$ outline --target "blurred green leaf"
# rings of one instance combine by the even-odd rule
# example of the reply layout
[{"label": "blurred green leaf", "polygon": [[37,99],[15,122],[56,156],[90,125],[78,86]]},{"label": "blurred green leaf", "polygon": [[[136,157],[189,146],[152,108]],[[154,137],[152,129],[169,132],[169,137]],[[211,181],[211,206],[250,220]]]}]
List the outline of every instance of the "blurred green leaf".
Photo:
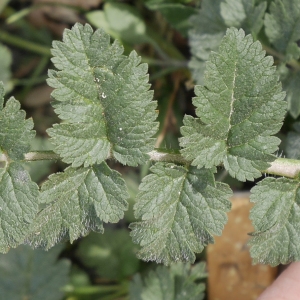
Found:
[{"label": "blurred green leaf", "polygon": [[4,45],[0,44],[0,71],[1,69],[0,76],[0,82],[1,80],[4,84],[4,86],[6,93],[7,93],[11,91],[13,87],[11,80],[10,82],[11,76],[11,70],[10,70],[12,62],[12,56],[10,50],[6,47]]},{"label": "blurred green leaf", "polygon": [[47,252],[42,250],[33,250],[28,246],[22,245],[15,249],[11,249],[7,254],[0,254],[0,300],[50,300],[57,300],[62,299],[63,295],[61,288],[68,283],[68,275],[70,264],[67,260],[63,259],[57,261],[57,258],[62,249],[62,245],[59,245]]},{"label": "blurred green leaf", "polygon": [[139,268],[139,261],[136,256],[135,251],[136,247],[132,242],[128,231],[124,229],[118,230],[114,230],[107,228],[104,234],[91,233],[81,241],[77,253],[82,262],[87,266],[95,269],[98,275],[104,278],[111,279],[120,280],[134,274]]},{"label": "blurred green leaf", "polygon": [[116,39],[119,39],[126,43],[131,44],[137,44],[142,43],[149,42],[149,39],[146,33],[146,25],[143,19],[138,10],[134,7],[127,4],[114,2],[109,2],[104,5],[103,11],[93,11],[86,14],[87,20],[93,25],[98,28],[102,28],[108,33]]},{"label": "blurred green leaf", "polygon": [[191,268],[190,264],[177,263],[170,266],[170,268],[163,266],[158,266],[154,271],[150,271],[148,275],[143,280],[140,274],[135,275],[130,287],[130,300],[200,300],[204,298],[204,293],[205,287],[203,283],[195,283],[200,279],[205,278],[207,275],[205,271],[205,263],[200,263]]}]

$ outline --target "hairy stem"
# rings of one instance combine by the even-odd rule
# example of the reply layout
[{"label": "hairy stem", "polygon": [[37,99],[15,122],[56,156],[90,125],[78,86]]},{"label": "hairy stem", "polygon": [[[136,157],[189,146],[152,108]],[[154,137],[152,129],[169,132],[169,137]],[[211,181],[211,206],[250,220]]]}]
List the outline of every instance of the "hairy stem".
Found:
[{"label": "hairy stem", "polygon": [[[266,170],[262,170],[262,173],[266,173],[281,176],[292,178],[296,178],[300,173],[300,160],[289,159],[285,158],[278,158],[272,162],[270,167]],[[156,149],[148,153],[151,161],[156,162],[167,162],[188,165],[192,162],[186,160],[178,151],[169,151],[165,149]],[[36,161],[43,160],[59,160],[60,156],[52,151],[36,151],[34,152],[29,152],[24,155],[24,162]],[[0,162],[7,162],[7,156],[3,154],[0,154]]]}]

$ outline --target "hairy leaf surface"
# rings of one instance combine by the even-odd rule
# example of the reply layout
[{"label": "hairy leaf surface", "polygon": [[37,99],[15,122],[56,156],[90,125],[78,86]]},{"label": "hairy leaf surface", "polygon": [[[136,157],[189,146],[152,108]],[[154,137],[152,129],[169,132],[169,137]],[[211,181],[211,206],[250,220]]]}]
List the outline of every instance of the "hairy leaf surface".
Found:
[{"label": "hairy leaf surface", "polygon": [[300,181],[286,178],[266,178],[251,190],[252,194],[250,200],[256,204],[249,215],[251,219],[255,230],[249,243],[251,246],[250,252],[254,263],[262,263],[269,264],[273,266],[280,264],[286,264],[300,259],[300,246],[299,242],[300,238]]},{"label": "hairy leaf surface", "polygon": [[42,186],[40,198],[40,202],[44,206],[43,210],[39,213],[31,227],[32,234],[28,237],[28,242],[36,247],[41,246],[47,249],[53,246],[60,240],[67,237],[72,242],[76,239],[87,234],[91,230],[103,232],[103,222],[109,222],[116,223],[122,218],[127,207],[127,199],[128,197],[125,183],[118,172],[111,170],[104,161],[102,164],[86,168],[67,168],[64,173],[58,173],[50,176],[48,180]]},{"label": "hairy leaf surface", "polygon": [[109,36],[101,29],[93,31],[90,25],[77,24],[70,30],[65,30],[62,42],[54,41],[52,52],[54,56],[52,60],[58,71],[49,72],[48,84],[56,89],[51,95],[57,100],[54,104],[55,110],[65,122],[55,125],[48,131],[55,146],[55,151],[60,154],[65,162],[71,163],[74,168],[82,165],[87,166],[99,163],[112,156],[122,163],[135,166],[146,161],[148,157],[146,153],[152,149],[154,141],[151,137],[155,134],[157,127],[155,110],[156,102],[152,101],[153,92],[149,90],[150,86],[148,82],[147,64],[139,64],[141,60],[134,51],[127,57],[122,55],[123,49],[116,41],[111,46]]},{"label": "hairy leaf surface", "polygon": [[205,285],[202,283],[197,283],[194,281],[207,277],[205,270],[205,263],[199,263],[191,268],[190,264],[177,263],[170,266],[170,268],[163,266],[159,266],[154,270],[150,271],[148,275],[144,278],[143,278],[138,274],[134,276],[130,286],[130,300],[181,300],[200,300],[204,298]]},{"label": "hairy leaf surface", "polygon": [[227,32],[220,46],[219,53],[212,53],[206,67],[205,86],[195,86],[195,92],[197,96],[193,100],[198,118],[194,118],[190,116],[185,116],[184,125],[181,130],[183,136],[180,140],[183,155],[186,159],[191,160],[193,166],[210,168],[223,163],[225,168],[229,171],[230,175],[242,181],[253,180],[261,175],[261,171],[266,169],[276,156],[270,155],[277,150],[280,140],[272,135],[277,133],[281,127],[287,104],[283,101],[284,94],[281,90],[281,86],[278,82],[278,77],[273,66],[273,61],[272,57],[266,57],[259,42],[254,42],[250,35],[245,36],[244,31],[231,28]]},{"label": "hairy leaf surface", "polygon": [[266,2],[263,2],[256,6],[254,0],[216,0],[214,1],[206,0],[201,1],[201,9],[198,14],[197,14],[190,19],[193,28],[189,32],[189,43],[191,48],[192,58],[189,64],[189,68],[192,70],[194,78],[197,84],[203,84],[204,76],[204,66],[205,62],[209,57],[210,51],[217,51],[222,39],[226,33],[226,29],[231,26],[243,28],[247,33],[252,33],[255,37],[260,30],[263,24],[263,18],[266,7]]},{"label": "hairy leaf surface", "polygon": [[300,39],[300,2],[297,0],[276,0],[271,3],[270,9],[270,13],[267,13],[265,17],[265,30],[267,35],[271,42],[278,51],[286,55],[286,60],[294,59],[298,59],[300,55],[300,50],[297,43]]},{"label": "hairy leaf surface", "polygon": [[20,103],[12,97],[8,100],[5,107],[3,107],[4,101],[4,90],[3,83],[0,81],[0,156],[3,161],[0,164],[0,252],[6,252],[10,247],[15,247],[23,242],[25,234],[28,232],[28,227],[38,210],[38,204],[37,200],[38,194],[38,187],[31,179],[28,173],[24,168],[19,161],[24,158],[24,152],[29,150],[31,140],[36,133],[32,130],[33,124],[32,120],[25,120],[25,112],[20,109]]},{"label": "hairy leaf surface", "polygon": [[64,259],[57,261],[57,258],[62,249],[62,246],[57,246],[49,251],[37,250],[33,250],[28,246],[21,245],[16,249],[10,250],[6,255],[0,254],[0,300],[18,300],[22,299],[39,300],[59,300],[63,298],[63,294],[61,288],[68,283],[69,262]]},{"label": "hairy leaf surface", "polygon": [[139,258],[147,261],[151,260],[161,263],[168,264],[172,261],[185,261],[194,262],[195,258],[194,252],[199,253],[209,243],[214,243],[213,235],[220,235],[227,220],[226,212],[230,209],[231,205],[228,199],[231,194],[231,190],[226,184],[215,182],[212,170],[206,169],[187,168],[171,164],[158,163],[151,168],[152,173],[144,178],[137,196],[138,203],[135,206],[135,216],[142,221],[130,224],[132,230],[131,234],[134,242],[139,244],[143,247],[138,253]]}]

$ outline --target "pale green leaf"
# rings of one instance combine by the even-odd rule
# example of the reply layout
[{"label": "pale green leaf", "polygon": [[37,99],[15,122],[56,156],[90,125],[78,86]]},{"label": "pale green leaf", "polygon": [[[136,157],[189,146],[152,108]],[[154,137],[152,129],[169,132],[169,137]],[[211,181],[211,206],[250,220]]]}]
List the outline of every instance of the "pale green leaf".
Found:
[{"label": "pale green leaf", "polygon": [[285,149],[287,157],[287,158],[294,159],[300,159],[300,133],[291,131],[292,132],[288,132],[286,141],[286,145]]},{"label": "pale green leaf", "polygon": [[133,223],[129,226],[132,230],[131,234],[134,242],[139,244],[143,247],[138,253],[138,257],[147,261],[155,261],[161,263],[168,264],[173,261],[185,261],[194,262],[195,258],[194,252],[200,253],[206,245],[214,242],[213,235],[220,235],[227,220],[226,212],[230,209],[231,205],[228,199],[231,195],[231,190],[226,184],[215,182],[212,170],[206,169],[187,168],[173,164],[158,163],[151,168],[152,173],[144,178],[137,196],[137,203],[135,206],[135,216],[142,221]]},{"label": "pale green leaf", "polygon": [[116,39],[119,39],[124,42],[129,44],[133,44],[149,42],[149,38],[146,32],[146,24],[142,17],[139,13],[138,9],[130,5],[124,3],[112,2],[108,2],[104,4],[103,10],[92,11],[87,13],[86,16],[90,23],[98,28],[102,28]]},{"label": "pale green leaf", "polygon": [[28,246],[23,245],[11,250],[6,254],[0,254],[0,300],[19,300],[23,299],[38,300],[59,300],[63,298],[62,288],[68,283],[69,262],[64,259],[57,261],[58,256],[62,249],[62,246],[57,246],[49,251],[37,250],[33,250]]},{"label": "pale green leaf", "polygon": [[232,177],[236,177],[239,181],[253,180],[261,175],[261,171],[266,169],[275,158],[272,154],[277,150],[280,140],[272,135],[276,134],[281,127],[287,104],[283,100],[285,95],[281,90],[281,86],[278,82],[278,77],[273,66],[273,61],[272,57],[266,57],[259,42],[253,42],[251,35],[245,36],[244,31],[230,28],[222,42],[218,53],[212,53],[206,67],[205,86],[195,86],[196,96],[193,100],[198,118],[194,118],[190,116],[185,116],[184,125],[181,130],[183,136],[180,140],[182,154],[186,159],[191,160],[193,166],[210,168],[222,164]]},{"label": "pale green leaf", "polygon": [[265,28],[266,34],[270,41],[274,46],[276,50],[286,55],[286,60],[294,59],[298,59],[300,55],[300,50],[297,43],[300,39],[300,2],[297,0],[276,0],[270,4],[270,13],[265,14]]},{"label": "pale green leaf", "polygon": [[280,264],[286,264],[292,261],[300,260],[300,246],[299,242],[300,238],[300,181],[286,178],[266,178],[257,184],[251,191],[252,193],[250,199],[255,205],[250,214],[251,219],[255,230],[249,243],[251,247],[250,252],[254,263],[260,263],[269,264],[273,266]]},{"label": "pale green leaf", "polygon": [[25,111],[20,110],[20,103],[12,97],[7,101],[5,107],[3,107],[4,101],[4,89],[3,84],[4,83],[0,82],[0,129],[1,127],[0,136],[0,153],[2,152],[6,154],[11,160],[20,160],[24,158],[24,153],[30,150],[30,143],[35,135],[35,131],[32,130],[33,126],[33,122],[32,119],[25,119]]},{"label": "pale green leaf", "polygon": [[29,231],[29,226],[38,211],[38,187],[31,179],[27,171],[17,162],[11,163],[3,169],[0,168],[0,194],[0,218],[1,222],[0,227],[0,252],[7,252],[10,247],[15,247],[24,241],[26,235]]},{"label": "pale green leaf", "polygon": [[[185,300],[187,299],[192,300],[200,300],[204,298],[205,285],[202,283],[195,283],[196,280],[206,277],[205,268],[205,263],[199,263],[191,268],[190,264],[176,263],[178,264],[172,264],[169,268],[164,266],[159,266],[154,270],[150,271],[148,275],[143,279],[139,274],[135,275],[130,286],[130,300]],[[198,272],[194,272],[196,268]]]},{"label": "pale green leaf", "polygon": [[127,57],[122,55],[123,49],[117,41],[110,45],[110,37],[101,29],[93,31],[90,25],[77,24],[70,30],[65,30],[62,42],[54,42],[52,52],[54,56],[52,60],[58,71],[49,72],[48,84],[56,89],[52,94],[55,100],[54,104],[55,110],[64,122],[53,126],[53,128],[48,130],[54,144],[56,152],[61,155],[64,162],[71,163],[73,167],[86,166],[101,162],[112,156],[122,163],[134,166],[145,162],[148,158],[147,154],[153,147],[154,141],[151,137],[155,134],[157,128],[155,108],[157,103],[152,100],[153,92],[149,90],[150,86],[148,82],[147,64],[139,64],[141,60],[134,51]]},{"label": "pale green leaf", "polygon": [[118,172],[111,170],[104,161],[102,164],[86,168],[67,168],[64,173],[58,173],[50,176],[48,181],[43,184],[41,189],[40,202],[43,208],[36,218],[31,228],[32,233],[28,238],[28,242],[35,247],[41,246],[47,249],[53,246],[60,240],[66,238],[72,242],[76,239],[87,234],[91,230],[103,232],[103,222],[108,222],[117,223],[123,216],[128,204],[126,200],[128,197],[125,183]]},{"label": "pale green leaf", "polygon": [[129,231],[124,229],[115,229],[115,230],[107,228],[104,234],[95,233],[91,233],[81,241],[78,248],[77,255],[84,265],[94,270],[97,274],[103,278],[115,280],[120,280],[132,275],[138,271],[140,262],[137,258],[135,253],[136,247],[133,243],[129,235]]},{"label": "pale green leaf", "polygon": [[193,76],[197,84],[203,84],[204,76],[203,71],[199,70],[199,65],[203,64],[209,57],[210,51],[217,51],[222,39],[224,36],[227,28],[233,26],[243,28],[248,33],[252,33],[255,37],[260,30],[263,24],[263,18],[266,7],[266,1],[256,5],[254,0],[214,0],[216,1],[205,0],[201,1],[201,10],[190,19],[192,28],[189,32],[189,40],[192,56],[189,66],[193,73]]}]

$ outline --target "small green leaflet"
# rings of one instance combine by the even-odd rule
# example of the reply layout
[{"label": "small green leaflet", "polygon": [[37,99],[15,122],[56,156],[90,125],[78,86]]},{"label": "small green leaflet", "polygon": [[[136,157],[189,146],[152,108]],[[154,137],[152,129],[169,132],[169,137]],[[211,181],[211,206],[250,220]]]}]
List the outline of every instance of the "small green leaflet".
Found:
[{"label": "small green leaflet", "polygon": [[190,264],[176,263],[178,264],[172,264],[169,268],[164,266],[158,266],[155,270],[151,270],[147,276],[143,280],[139,273],[133,277],[130,287],[130,300],[200,300],[204,298],[205,285],[202,283],[194,282],[207,277],[205,270],[205,263],[198,263],[191,268]]},{"label": "small green leaflet", "polygon": [[62,259],[57,261],[58,256],[62,250],[62,245],[58,245],[49,251],[37,250],[33,250],[28,246],[23,245],[11,250],[6,254],[0,254],[0,300],[19,300],[23,299],[38,300],[59,300],[63,298],[63,293],[61,290],[68,282],[68,276],[70,265],[69,261]]},{"label": "small green leaflet", "polygon": [[4,90],[3,83],[0,81],[0,156],[3,161],[0,164],[0,218],[1,222],[0,227],[0,252],[7,252],[10,247],[15,247],[24,241],[24,237],[28,232],[28,228],[38,210],[38,187],[31,179],[29,175],[20,162],[24,156],[24,152],[28,151],[30,147],[30,142],[36,133],[32,130],[33,124],[31,119],[25,121],[25,112],[20,109],[20,103],[13,98],[9,99],[4,108]]},{"label": "small green leaflet", "polygon": [[134,166],[147,161],[148,157],[147,153],[153,149],[155,140],[151,138],[156,132],[157,128],[155,108],[156,102],[152,101],[153,92],[149,90],[150,86],[148,82],[147,64],[140,64],[141,59],[134,51],[127,57],[122,55],[123,49],[116,40],[111,46],[109,35],[100,29],[93,32],[91,26],[77,23],[71,30],[65,30],[62,42],[54,41],[52,52],[54,56],[52,60],[58,71],[49,71],[48,84],[56,89],[52,94],[55,100],[54,104],[55,110],[64,122],[53,126],[48,131],[55,146],[55,151],[62,156],[63,162],[70,163],[74,167],[98,164],[112,156],[122,163]]},{"label": "small green leaflet", "polygon": [[281,127],[286,109],[285,95],[281,90],[281,86],[278,82],[278,77],[273,66],[273,59],[265,56],[265,52],[258,41],[254,42],[250,34],[245,36],[244,31],[231,28],[227,32],[220,46],[219,53],[211,53],[210,58],[206,65],[205,86],[195,86],[195,92],[197,96],[193,100],[198,118],[194,118],[190,116],[185,116],[184,125],[181,130],[183,136],[180,140],[181,152],[187,160],[192,160],[192,165],[200,168],[204,167],[209,168],[222,164],[228,170],[230,175],[241,181],[253,180],[261,175],[261,171],[266,169],[275,158],[272,154],[277,150],[280,140],[272,135],[276,134]]},{"label": "small green leaflet", "polygon": [[255,230],[249,243],[251,247],[250,252],[254,263],[260,263],[269,264],[273,266],[280,264],[286,264],[290,262],[300,260],[300,183],[298,180],[283,178],[278,179],[269,177],[261,181],[251,190],[252,194],[250,200],[256,204],[251,212],[250,216]]},{"label": "small green leaflet", "polygon": [[231,205],[228,199],[231,195],[231,190],[226,184],[215,182],[212,170],[206,169],[188,168],[169,163],[157,163],[151,169],[152,173],[144,178],[137,196],[137,202],[135,206],[135,216],[142,221],[130,224],[132,230],[131,235],[134,242],[139,244],[143,247],[138,253],[138,257],[144,260],[167,264],[173,261],[181,261],[194,262],[195,258],[194,252],[198,253],[201,252],[206,244],[215,242],[212,235],[221,235],[222,230],[227,220],[226,212],[230,210]]},{"label": "small green leaflet", "polygon": [[296,42],[300,41],[300,2],[297,0],[276,0],[270,4],[270,13],[265,14],[265,31],[267,36],[276,49],[277,50],[286,56],[286,61],[293,59],[298,59],[300,55],[300,50]]},{"label": "small green leaflet", "polygon": [[76,239],[87,234],[91,230],[103,232],[103,222],[109,222],[116,223],[123,217],[128,205],[126,200],[128,196],[124,180],[119,173],[110,169],[104,161],[102,164],[86,168],[75,168],[69,167],[64,172],[51,175],[48,180],[42,185],[39,204],[40,203],[45,207],[39,212],[30,229],[31,233],[27,240],[32,246],[37,247],[41,246],[48,249],[54,245],[60,240],[65,238],[70,239],[71,243]]},{"label": "small green leaflet", "polygon": [[0,154],[4,153],[8,156],[10,160],[22,160],[24,157],[24,153],[28,152],[30,148],[30,141],[35,137],[35,131],[32,130],[33,126],[33,121],[30,119],[25,120],[25,111],[20,110],[20,104],[17,100],[12,97],[9,99],[4,108],[4,93],[5,95],[3,84],[4,83],[0,82],[0,126],[1,130],[0,135]]}]

